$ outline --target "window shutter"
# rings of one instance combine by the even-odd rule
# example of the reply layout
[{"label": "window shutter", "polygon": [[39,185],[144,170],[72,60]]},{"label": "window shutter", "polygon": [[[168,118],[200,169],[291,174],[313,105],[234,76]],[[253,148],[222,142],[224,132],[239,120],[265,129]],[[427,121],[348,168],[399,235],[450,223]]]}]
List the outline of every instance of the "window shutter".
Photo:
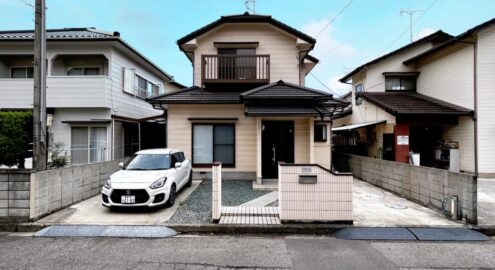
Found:
[{"label": "window shutter", "polygon": [[135,75],[134,70],[130,68],[123,68],[124,77],[123,82],[123,88],[125,92],[129,93],[134,95]]}]

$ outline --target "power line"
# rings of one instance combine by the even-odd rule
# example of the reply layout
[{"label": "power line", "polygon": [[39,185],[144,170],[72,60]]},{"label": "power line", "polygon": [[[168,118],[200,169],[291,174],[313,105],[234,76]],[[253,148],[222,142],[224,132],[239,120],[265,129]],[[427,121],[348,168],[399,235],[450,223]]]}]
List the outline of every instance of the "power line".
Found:
[{"label": "power line", "polygon": [[324,87],[327,89],[333,94],[337,96],[339,96],[339,94],[338,94],[334,91],[331,89],[319,79],[311,72],[309,74],[319,83]]},{"label": "power line", "polygon": [[315,36],[315,38],[319,36],[322,32],[342,14],[353,1],[354,0],[350,0],[339,12],[339,13],[330,20]]}]

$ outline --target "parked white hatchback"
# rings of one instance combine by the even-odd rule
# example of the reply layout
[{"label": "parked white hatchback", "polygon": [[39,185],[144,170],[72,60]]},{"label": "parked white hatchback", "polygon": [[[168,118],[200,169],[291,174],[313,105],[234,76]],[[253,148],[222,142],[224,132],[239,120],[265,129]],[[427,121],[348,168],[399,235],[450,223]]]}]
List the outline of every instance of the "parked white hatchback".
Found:
[{"label": "parked white hatchback", "polygon": [[137,152],[126,164],[121,163],[121,170],[111,175],[106,181],[102,190],[102,205],[108,207],[130,207],[142,206],[153,207],[163,205],[172,206],[175,202],[177,192],[182,188],[191,186],[192,182],[192,169],[191,162],[184,155],[182,151],[174,149],[151,149]]}]

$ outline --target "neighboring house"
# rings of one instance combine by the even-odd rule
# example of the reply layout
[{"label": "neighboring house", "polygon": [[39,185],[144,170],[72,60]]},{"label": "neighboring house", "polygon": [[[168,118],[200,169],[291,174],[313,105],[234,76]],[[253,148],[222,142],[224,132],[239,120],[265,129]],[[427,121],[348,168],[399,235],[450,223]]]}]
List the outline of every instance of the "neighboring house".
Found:
[{"label": "neighboring house", "polygon": [[[495,142],[492,138],[495,127],[494,113],[495,103],[494,93],[495,87],[495,18],[454,37],[450,36],[440,31],[410,44],[360,67],[341,79],[341,83],[352,80],[353,90],[353,98],[352,115],[338,120],[340,125],[348,125],[333,129],[336,133],[344,137],[356,133],[366,150],[359,149],[354,143],[355,151],[371,156],[403,162],[409,162],[409,152],[419,153],[421,165],[478,173],[482,176],[495,176]],[[340,148],[353,151],[351,146],[347,145]]]},{"label": "neighboring house", "polygon": [[211,171],[211,164],[217,161],[222,162],[225,177],[268,179],[278,178],[278,163],[317,163],[329,169],[331,142],[328,135],[331,124],[330,118],[336,109],[348,104],[335,99],[329,93],[304,87],[305,77],[319,60],[307,54],[315,47],[315,39],[268,16],[246,14],[225,16],[193,32],[178,40],[178,45],[193,64],[194,86],[172,93],[165,94],[148,100],[154,105],[167,105],[168,138],[169,146],[184,150],[187,156],[191,157],[195,171],[203,173]]},{"label": "neighboring house", "polygon": [[[154,109],[145,99],[149,97],[185,87],[174,82],[172,77],[154,64],[122,40],[118,32],[109,33],[90,28],[48,29],[46,34],[47,42],[47,108],[50,142],[62,142],[73,164],[89,163],[127,156],[142,148],[165,146],[165,131],[163,109]],[[34,34],[32,30],[25,31],[0,31],[0,110],[18,110],[33,109],[33,47]],[[143,132],[152,128],[153,132]]]}]

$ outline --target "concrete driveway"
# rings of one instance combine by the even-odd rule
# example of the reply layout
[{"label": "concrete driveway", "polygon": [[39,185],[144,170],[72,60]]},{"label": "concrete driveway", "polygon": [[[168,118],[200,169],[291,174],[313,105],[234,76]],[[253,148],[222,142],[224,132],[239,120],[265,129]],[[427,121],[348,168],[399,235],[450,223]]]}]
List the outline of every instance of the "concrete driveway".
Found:
[{"label": "concrete driveway", "polygon": [[440,213],[425,207],[377,187],[358,179],[354,179],[353,186],[353,211],[354,225],[359,226],[383,227],[406,226],[463,226],[463,224],[449,219]]},{"label": "concrete driveway", "polygon": [[479,178],[478,181],[478,225],[483,226],[495,226],[495,179],[493,178],[490,179],[486,178]]},{"label": "concrete driveway", "polygon": [[135,208],[111,210],[101,205],[101,199],[100,195],[91,198],[52,214],[35,222],[35,224],[75,224],[128,225],[142,225],[161,224],[166,222],[171,218],[178,208],[199,185],[202,181],[193,181],[192,186],[179,192],[174,207],[150,209],[145,208],[133,209]]}]

